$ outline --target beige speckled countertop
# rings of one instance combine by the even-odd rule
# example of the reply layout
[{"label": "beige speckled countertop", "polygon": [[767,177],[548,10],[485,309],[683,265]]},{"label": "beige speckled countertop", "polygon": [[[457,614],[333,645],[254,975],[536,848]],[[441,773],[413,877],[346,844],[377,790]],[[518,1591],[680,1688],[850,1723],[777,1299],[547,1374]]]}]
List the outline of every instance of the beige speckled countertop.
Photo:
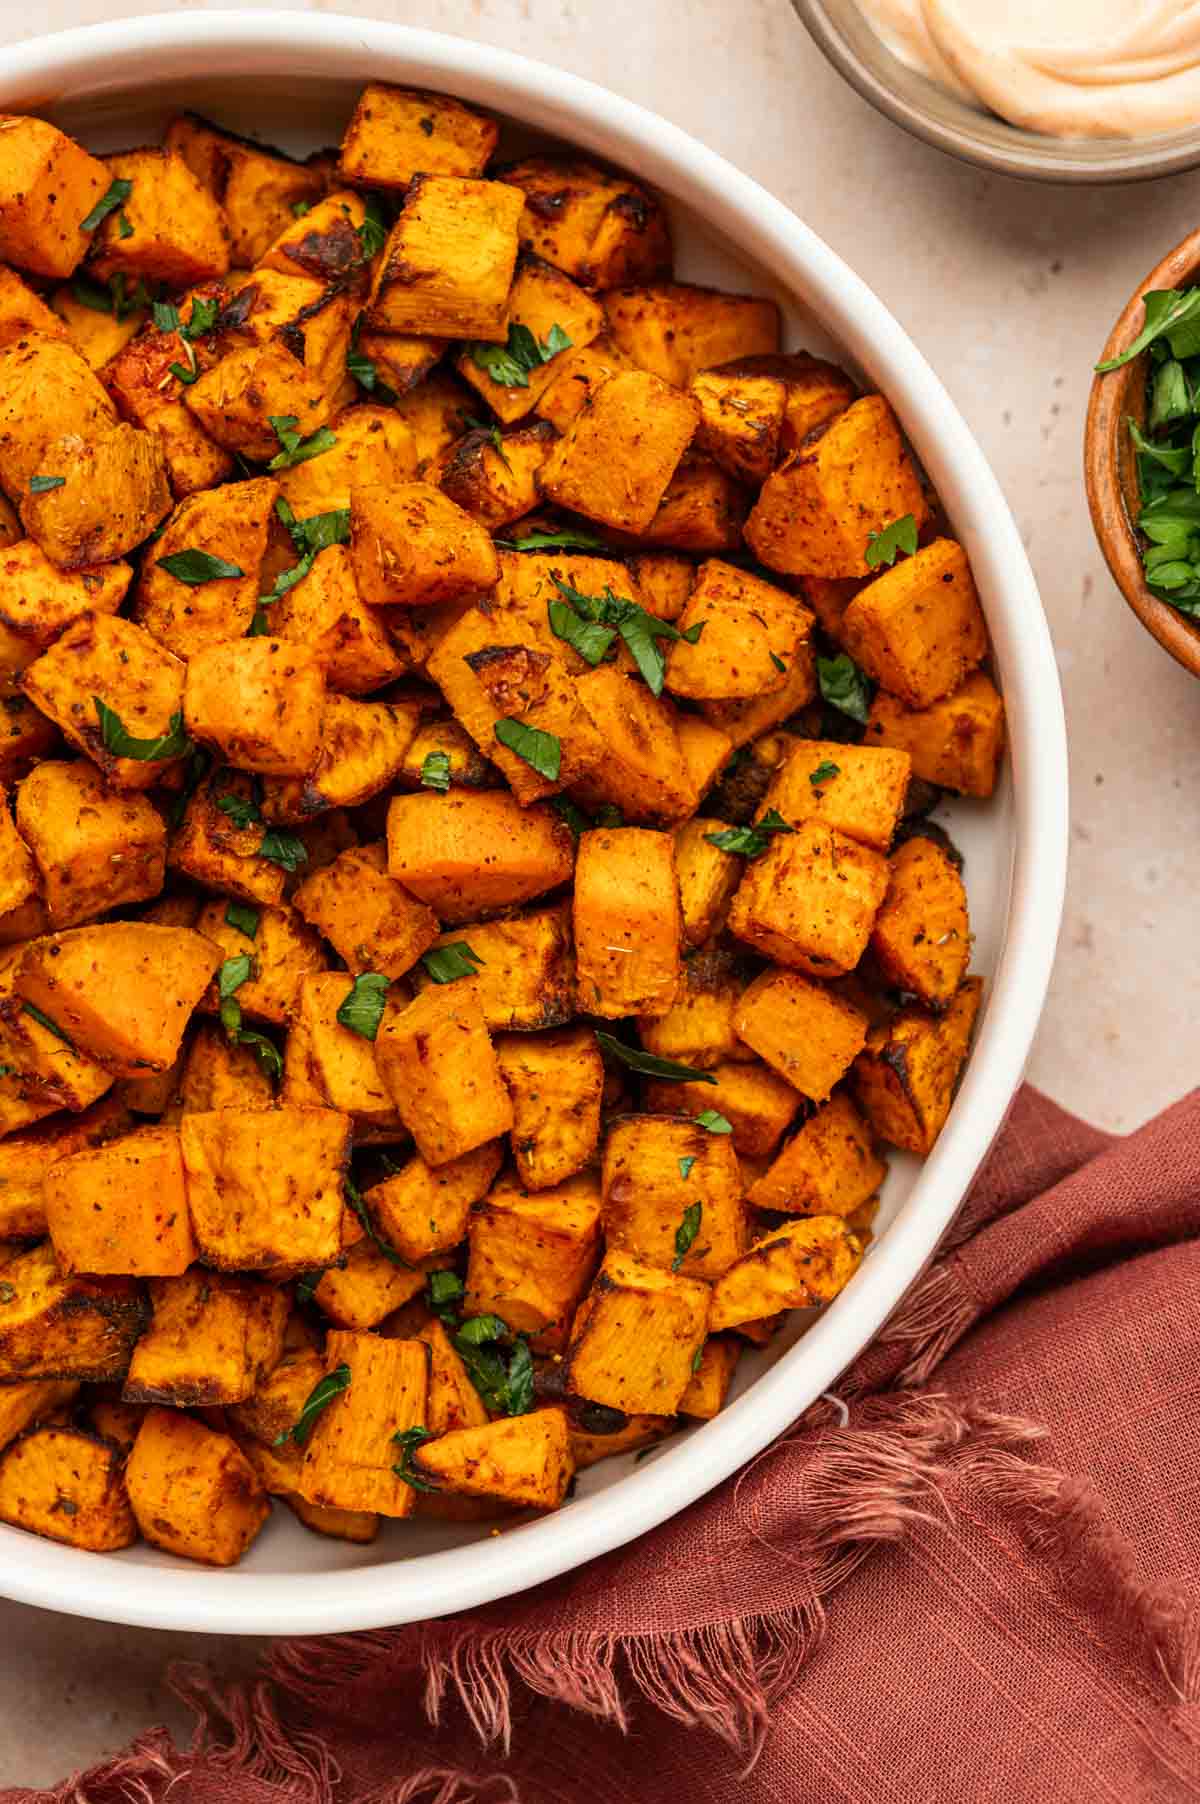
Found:
[{"label": "beige speckled countertop", "polygon": [[[459,0],[340,2],[340,11],[406,21],[503,45],[590,76],[687,127],[783,198],[874,286],[935,364],[983,444],[1010,498],[1042,587],[1066,692],[1072,763],[1072,870],[1058,966],[1029,1075],[1057,1099],[1112,1130],[1133,1127],[1196,1081],[1183,1051],[1200,1010],[1200,964],[1185,952],[1200,881],[1200,811],[1190,765],[1200,743],[1200,689],[1153,646],[1118,599],[1093,543],[1080,482],[1080,443],[1090,360],[1136,280],[1196,221],[1197,181],[1187,176],[1136,189],[1059,191],[986,177],[904,137],[845,88],[810,44],[785,0]],[[161,1684],[166,1659],[207,1657],[223,1669],[252,1653],[248,1645],[90,1625],[0,1603],[0,1785],[49,1783],[156,1720],[180,1721]],[[0,44],[24,36],[31,16],[48,29],[165,9],[110,0],[44,0],[33,10],[2,0]]]}]

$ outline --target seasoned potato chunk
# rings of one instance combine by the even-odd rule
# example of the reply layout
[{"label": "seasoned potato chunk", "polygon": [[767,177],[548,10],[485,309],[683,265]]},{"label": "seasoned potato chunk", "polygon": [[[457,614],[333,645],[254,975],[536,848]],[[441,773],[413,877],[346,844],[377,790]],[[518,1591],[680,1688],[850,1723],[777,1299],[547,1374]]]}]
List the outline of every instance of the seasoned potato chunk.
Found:
[{"label": "seasoned potato chunk", "polygon": [[[0,1449],[7,1447],[30,1426],[55,1415],[72,1402],[78,1393],[79,1387],[75,1382],[28,1381],[24,1382],[9,1382],[0,1388]],[[0,1267],[4,1261],[0,1254]]]},{"label": "seasoned potato chunk", "polygon": [[894,414],[884,397],[868,394],[821,426],[766,480],[746,527],[746,541],[765,566],[792,574],[831,577],[867,576],[871,571],[866,556],[869,536],[911,513],[919,530],[930,513],[920,480],[902,440]]},{"label": "seasoned potato chunk", "polygon": [[[506,919],[453,928],[434,947],[459,944],[465,937],[479,969],[462,981],[479,1000],[489,1032],[513,1030],[528,1032],[564,1024],[574,1013],[575,990],[569,910],[563,905]],[[418,991],[435,981],[426,969],[418,966],[412,977]]]},{"label": "seasoned potato chunk", "polygon": [[217,771],[209,782],[202,783],[184,809],[183,817],[170,842],[168,864],[203,887],[249,903],[276,903],[282,898],[286,876],[280,862],[262,855],[265,833],[260,808],[253,794],[250,774]]},{"label": "seasoned potato chunk", "polygon": [[224,1109],[183,1115],[180,1126],[189,1206],[198,1247],[206,1262],[220,1269],[300,1271],[332,1263],[341,1251],[342,1180],[348,1154],[349,1118],[333,1110],[283,1107],[270,1111]]},{"label": "seasoned potato chunk", "polygon": [[77,431],[45,445],[41,454],[49,474],[63,474],[62,485],[28,494],[19,505],[20,518],[29,536],[36,540],[50,561],[64,570],[76,570],[121,558],[142,542],[169,511],[171,499],[162,444],[155,435],[121,422],[104,435],[81,443]]},{"label": "seasoned potato chunk", "polygon": [[946,1121],[969,1046],[983,990],[980,978],[967,978],[941,1018],[914,1007],[905,1008],[871,1031],[854,1067],[854,1085],[859,1103],[879,1137],[923,1157],[928,1155]]},{"label": "seasoned potato chunk", "polygon": [[180,155],[168,149],[148,148],[119,153],[103,159],[110,179],[130,182],[132,188],[120,207],[106,217],[95,234],[89,267],[105,282],[117,274],[178,289],[224,276],[229,270],[228,232],[221,208]]},{"label": "seasoned potato chunk", "polygon": [[684,759],[678,725],[679,717],[667,699],[654,696],[644,683],[610,665],[602,665],[577,680],[576,692],[605,746],[605,755],[572,788],[583,807],[597,811],[609,805],[618,809],[625,818],[640,822],[673,822],[688,812],[695,794]]},{"label": "seasoned potato chunk", "polygon": [[[585,348],[604,327],[604,311],[596,300],[563,273],[537,257],[525,257],[519,264],[509,297],[508,328],[518,327],[531,334],[546,360],[529,370],[517,366],[523,382],[498,380],[488,366],[489,360],[467,348],[456,361],[460,375],[488,402],[499,421],[510,424],[526,416],[558,375],[557,359],[568,347]],[[568,342],[556,350],[564,337]]]},{"label": "seasoned potato chunk", "polygon": [[302,275],[321,282],[333,283],[356,274],[363,261],[363,241],[359,233],[367,214],[362,197],[347,188],[329,194],[312,206],[306,207],[284,228],[260,260],[255,275],[269,270],[291,275]]},{"label": "seasoned potato chunk", "polygon": [[851,1216],[878,1191],[887,1173],[887,1163],[878,1155],[869,1126],[847,1094],[838,1091],[804,1123],[768,1169],[751,1187],[747,1198],[755,1208],[795,1214]]},{"label": "seasoned potato chunk", "polygon": [[[295,1465],[299,1464],[300,1450],[290,1438],[310,1393],[324,1375],[324,1357],[311,1343],[287,1346],[273,1366],[262,1374],[251,1394],[229,1406],[228,1417],[240,1437],[247,1436],[268,1447],[275,1445],[287,1459],[295,1455]],[[238,1283],[255,1284],[256,1280],[217,1279],[218,1286],[229,1288]]]},{"label": "seasoned potato chunk", "polygon": [[781,377],[737,361],[694,374],[689,389],[701,409],[696,446],[738,480],[758,487],[775,468],[787,404],[787,386]]},{"label": "seasoned potato chunk", "polygon": [[[244,915],[231,922],[225,902],[215,901],[204,905],[195,922],[196,929],[220,948],[224,961],[249,953],[253,960],[250,975],[236,988],[236,1000],[244,1016],[282,1027],[297,1011],[300,987],[310,974],[324,972],[328,962],[318,936],[287,903],[256,910],[252,940],[246,937]],[[200,1002],[201,1008],[218,1014],[221,1000],[216,979]]]},{"label": "seasoned potato chunk", "polygon": [[557,434],[547,421],[538,421],[501,435],[492,428],[476,427],[449,448],[427,473],[453,501],[493,534],[530,513],[540,502],[538,476]]},{"label": "seasoned potato chunk", "polygon": [[543,895],[570,878],[575,857],[570,829],[547,805],[523,808],[504,791],[452,792],[442,795],[431,792],[393,797],[388,807],[388,874],[433,909],[443,922],[460,923]]},{"label": "seasoned potato chunk", "polygon": [[337,543],[319,553],[308,572],[271,606],[270,630],[286,642],[306,646],[315,657],[330,688],[353,696],[372,692],[406,672],[408,661],[390,639],[381,616],[359,597],[348,547]]},{"label": "seasoned potato chunk", "polygon": [[[184,498],[142,566],[133,610],[138,623],[177,656],[188,658],[201,650],[240,638],[252,622],[259,591],[259,577],[272,511],[279,489],[273,478],[255,478]],[[197,559],[186,554],[197,552],[233,569],[237,574],[207,574],[197,571]],[[172,562],[181,568],[181,559],[192,567],[182,574],[172,573]]]},{"label": "seasoned potato chunk", "polygon": [[126,1402],[168,1404],[180,1407],[204,1407],[238,1403],[256,1393],[282,1356],[289,1301],[282,1290],[257,1280],[194,1269],[178,1276],[153,1279],[149,1287],[154,1319],[135,1347],[122,1393]]},{"label": "seasoned potato chunk", "polygon": [[145,1323],[146,1305],[139,1286],[128,1277],[71,1277],[60,1272],[49,1240],[5,1260],[1,1282],[4,1301],[0,1316],[0,1384],[15,1380],[56,1379],[106,1381],[120,1378],[128,1367],[131,1351]]},{"label": "seasoned potato chunk", "polygon": [[860,1012],[829,989],[791,970],[769,969],[747,988],[737,1009],[734,1022],[736,1034],[792,1086],[815,1101],[824,1101],[867,1042],[867,1022]]},{"label": "seasoned potato chunk", "polygon": [[402,210],[379,259],[366,317],[369,327],[384,332],[429,334],[501,343],[506,338],[509,296],[518,250],[517,228],[525,200],[521,191],[502,183],[438,174],[417,174],[409,184]]},{"label": "seasoned potato chunk", "polygon": [[842,618],[842,639],[848,651],[876,682],[913,709],[924,709],[954,691],[988,652],[987,631],[967,557],[960,544],[940,537],[879,575],[852,598]]},{"label": "seasoned potato chunk", "polygon": [[69,468],[49,461],[49,448],[72,433],[76,435],[70,468],[80,461],[80,441],[89,446],[109,435],[118,420],[111,399],[75,347],[50,335],[36,333],[0,348],[0,484],[21,512],[34,496],[29,486],[34,476],[68,477]]},{"label": "seasoned potato chunk", "polygon": [[171,1553],[216,1566],[234,1565],[254,1540],[270,1513],[270,1502],[249,1462],[229,1436],[209,1429],[194,1418],[175,1410],[156,1408],[147,1412],[126,1465],[125,1484],[138,1527],[146,1541]]},{"label": "seasoned potato chunk", "polygon": [[296,1031],[288,1037],[288,1069],[285,1073],[284,1100],[290,1100],[289,1079],[294,1044],[298,1041],[304,1052],[306,1078],[316,1086],[325,1104],[350,1116],[357,1133],[370,1128],[392,1130],[396,1139],[404,1135],[394,1104],[380,1076],[371,1040],[339,1023],[338,1011],[351,993],[352,985],[344,972],[304,976],[299,983],[296,1001]]},{"label": "seasoned potato chunk", "polygon": [[394,408],[359,403],[342,409],[334,416],[331,427],[335,442],[319,453],[277,473],[281,492],[300,520],[350,506],[352,490],[359,487],[400,485],[417,474],[417,453],[413,430]]},{"label": "seasoned potato chunk", "polygon": [[695,1420],[709,1420],[716,1416],[724,1405],[744,1344],[734,1335],[710,1335],[704,1345],[699,1363],[678,1406],[680,1414]]},{"label": "seasoned potato chunk", "polygon": [[725,1061],[751,1057],[733,1032],[733,1015],[745,981],[739,958],[720,947],[712,947],[684,959],[681,982],[670,1010],[658,1017],[642,1017],[638,1023],[639,1039],[646,1050],[656,1056],[700,1070],[710,1070]]},{"label": "seasoned potato chunk", "polygon": [[593,1175],[581,1174],[552,1189],[529,1193],[512,1180],[500,1180],[471,1210],[465,1308],[469,1315],[497,1314],[514,1332],[528,1335],[534,1351],[557,1352],[564,1346],[575,1311],[599,1259],[601,1206],[599,1188]]},{"label": "seasoned potato chunk", "polygon": [[[541,467],[540,481],[543,492],[553,501],[601,523],[633,533],[644,533],[651,525],[671,479],[698,425],[697,404],[652,374],[637,370],[617,373],[599,385]],[[613,457],[614,444],[622,445],[622,457]]]},{"label": "seasoned potato chunk", "polygon": [[315,204],[321,197],[325,183],[320,172],[286,158],[283,154],[223,132],[198,115],[186,113],[173,120],[166,134],[166,148],[179,154],[220,205],[229,230],[231,261],[235,267],[255,266],[281,231],[295,219],[294,208],[299,204]]},{"label": "seasoned potato chunk", "polygon": [[367,1331],[423,1292],[427,1281],[425,1271],[412,1269],[389,1256],[370,1239],[365,1239],[349,1249],[343,1260],[325,1271],[313,1291],[314,1300],[327,1318],[341,1328]]},{"label": "seasoned potato chunk", "polygon": [[815,660],[810,643],[802,643],[793,659],[784,688],[750,700],[709,701],[701,704],[701,710],[708,724],[723,732],[737,749],[751,743],[783,722],[815,698],[817,690]]},{"label": "seasoned potato chunk", "polygon": [[432,1434],[440,1435],[463,1428],[482,1426],[488,1421],[487,1410],[442,1322],[433,1319],[414,1337],[426,1343],[430,1351],[429,1397],[426,1425]]},{"label": "seasoned potato chunk", "polygon": [[540,1191],[562,1184],[591,1161],[599,1140],[601,1099],[604,1085],[604,1066],[592,1031],[582,1027],[550,1033],[505,1035],[495,1043],[500,1070],[510,1094],[513,1108],[512,1146],[518,1177],[526,1190]]},{"label": "seasoned potato chunk", "polygon": [[653,1017],[665,1014],[675,999],[681,973],[682,920],[671,837],[636,828],[594,830],[581,835],[576,868],[573,913],[580,1005],[589,1013],[616,1019],[636,1013]]},{"label": "seasoned potato chunk", "polygon": [[529,1508],[554,1509],[563,1503],[574,1468],[564,1410],[557,1408],[545,1408],[483,1425],[455,1430],[417,1447],[412,1458],[416,1470],[467,1496],[492,1497]]},{"label": "seasoned potato chunk", "polygon": [[661,546],[696,555],[730,552],[744,553],[743,527],[750,509],[750,494],[713,461],[689,451],[678,465],[649,525],[638,534],[634,542],[638,547]]},{"label": "seasoned potato chunk", "polygon": [[816,740],[800,740],[793,745],[772,779],[757,818],[774,809],[787,823],[797,827],[807,820],[818,820],[833,830],[879,852],[888,852],[904,805],[912,764],[902,752]]},{"label": "seasoned potato chunk", "polygon": [[[603,1218],[606,1246],[622,1250],[647,1265],[683,1273],[690,1278],[717,1279],[747,1247],[749,1238],[740,1171],[730,1136],[687,1119],[644,1114],[615,1120],[606,1139],[603,1164]],[[712,1090],[719,1109],[720,1087]]]},{"label": "seasoned potato chunk", "polygon": [[330,941],[352,973],[375,971],[393,979],[405,974],[438,936],[438,924],[433,912],[386,872],[386,849],[380,844],[349,849],[323,869],[315,872],[295,891],[295,908]]},{"label": "seasoned potato chunk", "polygon": [[699,714],[682,714],[677,718],[676,729],[681,751],[685,776],[690,791],[689,808],[699,808],[702,799],[718,780],[727,767],[733,747],[732,739],[720,728],[712,725]]},{"label": "seasoned potato chunk", "polygon": [[[784,590],[714,558],[703,563],[678,626],[683,637],[669,647],[666,685],[673,693],[695,700],[749,699],[783,688],[800,643],[808,638],[813,620],[807,609]],[[693,644],[685,636],[702,623],[703,630]]]},{"label": "seasoned potato chunk", "polygon": [[92,246],[92,235],[83,225],[108,189],[110,177],[105,165],[46,120],[6,114],[0,116],[4,152],[0,172],[0,258],[38,275],[61,280],[71,275]]},{"label": "seasoned potato chunk", "polygon": [[361,599],[373,605],[423,606],[452,601],[495,585],[498,572],[497,556],[485,529],[446,495],[427,482],[356,488],[351,496],[351,559]]},{"label": "seasoned potato chunk", "polygon": [[395,1436],[425,1423],[428,1392],[429,1351],[424,1342],[403,1339],[387,1340],[371,1334],[334,1330],[326,1338],[325,1363],[328,1373],[347,1366],[348,1382],[319,1415],[309,1438],[297,1490],[310,1501],[329,1507],[375,1511],[390,1518],[410,1515],[416,1493],[395,1471],[402,1457]]},{"label": "seasoned potato chunk", "polygon": [[485,1196],[503,1161],[502,1143],[495,1139],[434,1168],[418,1154],[406,1162],[402,1168],[367,1191],[365,1199],[372,1220],[381,1237],[411,1264],[455,1247],[466,1237],[470,1208]]},{"label": "seasoned potato chunk", "polygon": [[790,833],[776,833],[764,855],[750,862],[728,911],[731,932],[779,963],[820,976],[836,975],[853,969],[865,951],[876,915],[886,893],[889,876],[887,861],[880,855],[817,821],[807,820]]},{"label": "seasoned potato chunk", "polygon": [[914,777],[963,794],[984,798],[993,794],[1004,744],[1004,702],[986,673],[977,670],[951,695],[920,711],[909,710],[903,703],[881,690],[873,701],[866,731],[866,742],[909,752]]},{"label": "seasoned potato chunk", "polygon": [[362,91],[342,141],[339,166],[343,179],[369,187],[405,189],[419,172],[469,177],[481,177],[498,139],[498,127],[492,119],[446,95],[370,82]]},{"label": "seasoned potato chunk", "polygon": [[96,1145],[123,1129],[129,1119],[119,1101],[111,1095],[76,1115],[48,1120],[0,1142],[0,1241],[9,1238],[39,1239],[48,1233],[44,1186],[49,1169],[57,1161],[85,1147]]},{"label": "seasoned potato chunk", "polygon": [[121,1450],[103,1437],[67,1425],[47,1424],[19,1437],[0,1458],[0,1520],[91,1552],[108,1552],[129,1546],[137,1539],[138,1530],[123,1480],[123,1456]]},{"label": "seasoned potato chunk", "polygon": [[710,1286],[698,1280],[650,1266],[619,1250],[608,1252],[589,1293],[577,1313],[566,1357],[567,1389],[572,1394],[632,1415],[643,1413],[667,1415],[675,1413],[691,1379],[693,1360],[704,1344],[709,1311]]},{"label": "seasoned potato chunk", "polygon": [[606,334],[602,333],[589,343],[557,354],[550,367],[552,379],[539,396],[536,412],[560,433],[565,433],[583,409],[601,383],[620,371],[631,371],[637,368],[633,360],[620,350]]},{"label": "seasoned potato chunk", "polygon": [[234,348],[186,389],[183,401],[208,436],[229,451],[260,462],[271,460],[281,449],[281,440],[272,419],[283,419],[303,439],[328,422],[334,411],[335,396],[319,375],[305,369],[281,339]]},{"label": "seasoned potato chunk", "polygon": [[684,284],[662,283],[650,286],[620,289],[605,296],[605,308],[612,337],[641,367],[680,389],[686,388],[697,372],[742,357],[778,350],[780,328],[779,309],[773,301]]},{"label": "seasoned potato chunk", "polygon": [[160,815],[144,795],[110,791],[97,770],[86,760],[70,763],[49,759],[34,768],[17,788],[16,827],[36,862],[38,886],[45,901],[50,924],[55,928],[75,925],[109,909],[158,896],[163,886],[167,834]]},{"label": "seasoned potato chunk", "polygon": [[387,788],[402,765],[417,722],[417,704],[396,704],[361,700],[327,692],[320,716],[319,748],[314,763],[303,778],[270,778],[264,786],[264,813],[266,820],[301,823],[328,810],[358,806]]},{"label": "seasoned potato chunk", "polygon": [[214,746],[224,760],[244,769],[277,776],[304,775],[317,759],[326,686],[318,658],[307,648],[265,635],[250,639],[237,639],[195,651],[188,662],[183,697],[184,715],[192,735]]},{"label": "seasoned potato chunk", "polygon": [[170,1127],[147,1127],[115,1140],[76,1152],[58,1161],[48,1172],[43,1193],[49,1229],[60,1271],[143,1276],[169,1276],[184,1273],[195,1255],[177,1131]]},{"label": "seasoned potato chunk", "polygon": [[[166,767],[187,749],[181,738],[185,665],[133,622],[92,612],[80,616],[19,678],[26,694],[101,771],[116,789],[145,789],[160,780]],[[130,753],[123,735],[150,742]],[[146,755],[162,740],[162,756]]]},{"label": "seasoned potato chunk", "polygon": [[626,176],[573,155],[533,156],[502,168],[503,180],[523,190],[526,200],[520,223],[521,243],[589,289],[603,290],[652,281],[670,271],[672,252],[669,228],[664,211],[652,192]]},{"label": "seasoned potato chunk", "polygon": [[376,1054],[383,1079],[424,1160],[436,1167],[506,1133],[512,1128],[512,1110],[478,1000],[464,985],[449,983],[431,987],[405,1008],[400,999],[389,999],[376,1039]]},{"label": "seasoned potato chunk", "polygon": [[121,560],[76,573],[57,570],[32,539],[22,539],[0,553],[0,675],[16,674],[50,646],[64,628],[86,612],[115,613],[124,598],[132,576],[131,566]]},{"label": "seasoned potato chunk", "polygon": [[714,1333],[772,1315],[781,1308],[805,1308],[829,1301],[845,1287],[861,1259],[861,1243],[838,1215],[816,1215],[778,1229],[758,1241],[713,1287],[709,1325]]},{"label": "seasoned potato chunk", "polygon": [[884,978],[896,988],[909,993],[934,1010],[945,1009],[956,993],[970,960],[970,932],[965,889],[959,871],[950,855],[932,838],[916,834],[901,845],[891,859],[891,882],[872,934],[872,950]]},{"label": "seasoned potato chunk", "polygon": [[[182,399],[187,387],[171,369],[172,363],[190,373],[189,358],[202,373],[217,360],[215,333],[201,334],[186,343],[176,331],[163,332],[149,324],[105,361],[103,380],[124,419],[153,433],[160,443],[172,493],[179,499],[223,481],[235,469],[231,454],[208,435]],[[194,290],[192,309],[184,309],[180,319],[190,327],[197,300],[219,300],[225,289],[215,284],[216,293]],[[88,311],[88,319],[108,318]]]},{"label": "seasoned potato chunk", "polygon": [[270,1108],[274,1098],[271,1081],[260,1066],[251,1047],[230,1041],[224,1030],[213,1024],[201,1022],[196,1028],[186,1052],[180,1083],[180,1112],[199,1112],[228,1108]]},{"label": "seasoned potato chunk", "polygon": [[741,876],[742,866],[737,856],[712,843],[712,838],[729,829],[726,821],[694,815],[674,835],[674,857],[680,892],[685,946],[701,947],[719,927]]}]

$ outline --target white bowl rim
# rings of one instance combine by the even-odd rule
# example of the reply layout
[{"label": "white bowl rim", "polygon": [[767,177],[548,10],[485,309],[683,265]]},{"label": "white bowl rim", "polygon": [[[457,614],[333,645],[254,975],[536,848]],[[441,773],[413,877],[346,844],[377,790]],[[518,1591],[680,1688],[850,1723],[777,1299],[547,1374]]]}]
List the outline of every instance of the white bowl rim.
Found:
[{"label": "white bowl rim", "polygon": [[734,1472],[790,1425],[871,1340],[926,1264],[1002,1124],[1023,1072],[1049,981],[1063,905],[1068,840],[1066,731],[1055,658],[1035,581],[1013,517],[985,457],[943,386],[895,319],[860,279],[780,201],[680,128],[592,82],[502,49],[402,25],[310,12],[231,10],[129,18],[20,43],[5,50],[0,106],[53,106],[81,88],[132,89],[194,74],[200,57],[206,74],[265,71],[397,80],[473,98],[624,164],[674,196],[805,300],[892,399],[933,475],[965,488],[984,535],[978,548],[996,577],[989,616],[1005,691],[1014,774],[1012,887],[1006,934],[980,1034],[949,1122],[887,1237],[888,1257],[868,1260],[853,1280],[853,1311],[831,1310],[730,1408],[650,1465],[551,1517],[463,1548],[320,1573],[261,1573],[174,1565],[139,1567],[20,1534],[19,1557],[0,1568],[0,1594],[38,1607],[138,1626],[205,1632],[278,1635],[358,1631],[461,1611],[523,1591],[622,1545],[672,1516]]}]

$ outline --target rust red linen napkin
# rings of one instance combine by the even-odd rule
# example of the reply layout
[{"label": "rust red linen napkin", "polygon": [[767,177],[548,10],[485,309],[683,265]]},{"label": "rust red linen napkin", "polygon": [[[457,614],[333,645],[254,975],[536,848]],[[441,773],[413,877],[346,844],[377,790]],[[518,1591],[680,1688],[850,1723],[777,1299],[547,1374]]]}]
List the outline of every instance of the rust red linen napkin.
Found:
[{"label": "rust red linen napkin", "polygon": [[935,1263],[882,1336],[837,1387],[740,1476],[644,1539],[528,1595],[464,1616],[393,1631],[279,1645],[260,1683],[232,1691],[196,1670],[178,1677],[200,1716],[193,1749],[180,1753],[155,1729],[114,1760],[51,1791],[2,1790],[0,1804],[487,1804],[727,1804],[992,1804],[1160,1804],[1200,1797],[1200,1090],[1125,1140],[1098,1133],[1026,1089]]}]

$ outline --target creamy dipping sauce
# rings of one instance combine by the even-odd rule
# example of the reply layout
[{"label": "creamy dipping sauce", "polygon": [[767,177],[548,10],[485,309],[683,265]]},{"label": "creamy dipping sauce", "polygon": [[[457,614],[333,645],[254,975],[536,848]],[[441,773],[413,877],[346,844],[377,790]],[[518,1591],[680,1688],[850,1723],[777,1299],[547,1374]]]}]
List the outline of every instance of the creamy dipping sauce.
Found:
[{"label": "creamy dipping sauce", "polygon": [[1013,124],[1035,132],[1062,137],[1136,137],[1200,126],[1200,0],[857,0],[884,43],[902,61],[961,97],[986,107]]}]

